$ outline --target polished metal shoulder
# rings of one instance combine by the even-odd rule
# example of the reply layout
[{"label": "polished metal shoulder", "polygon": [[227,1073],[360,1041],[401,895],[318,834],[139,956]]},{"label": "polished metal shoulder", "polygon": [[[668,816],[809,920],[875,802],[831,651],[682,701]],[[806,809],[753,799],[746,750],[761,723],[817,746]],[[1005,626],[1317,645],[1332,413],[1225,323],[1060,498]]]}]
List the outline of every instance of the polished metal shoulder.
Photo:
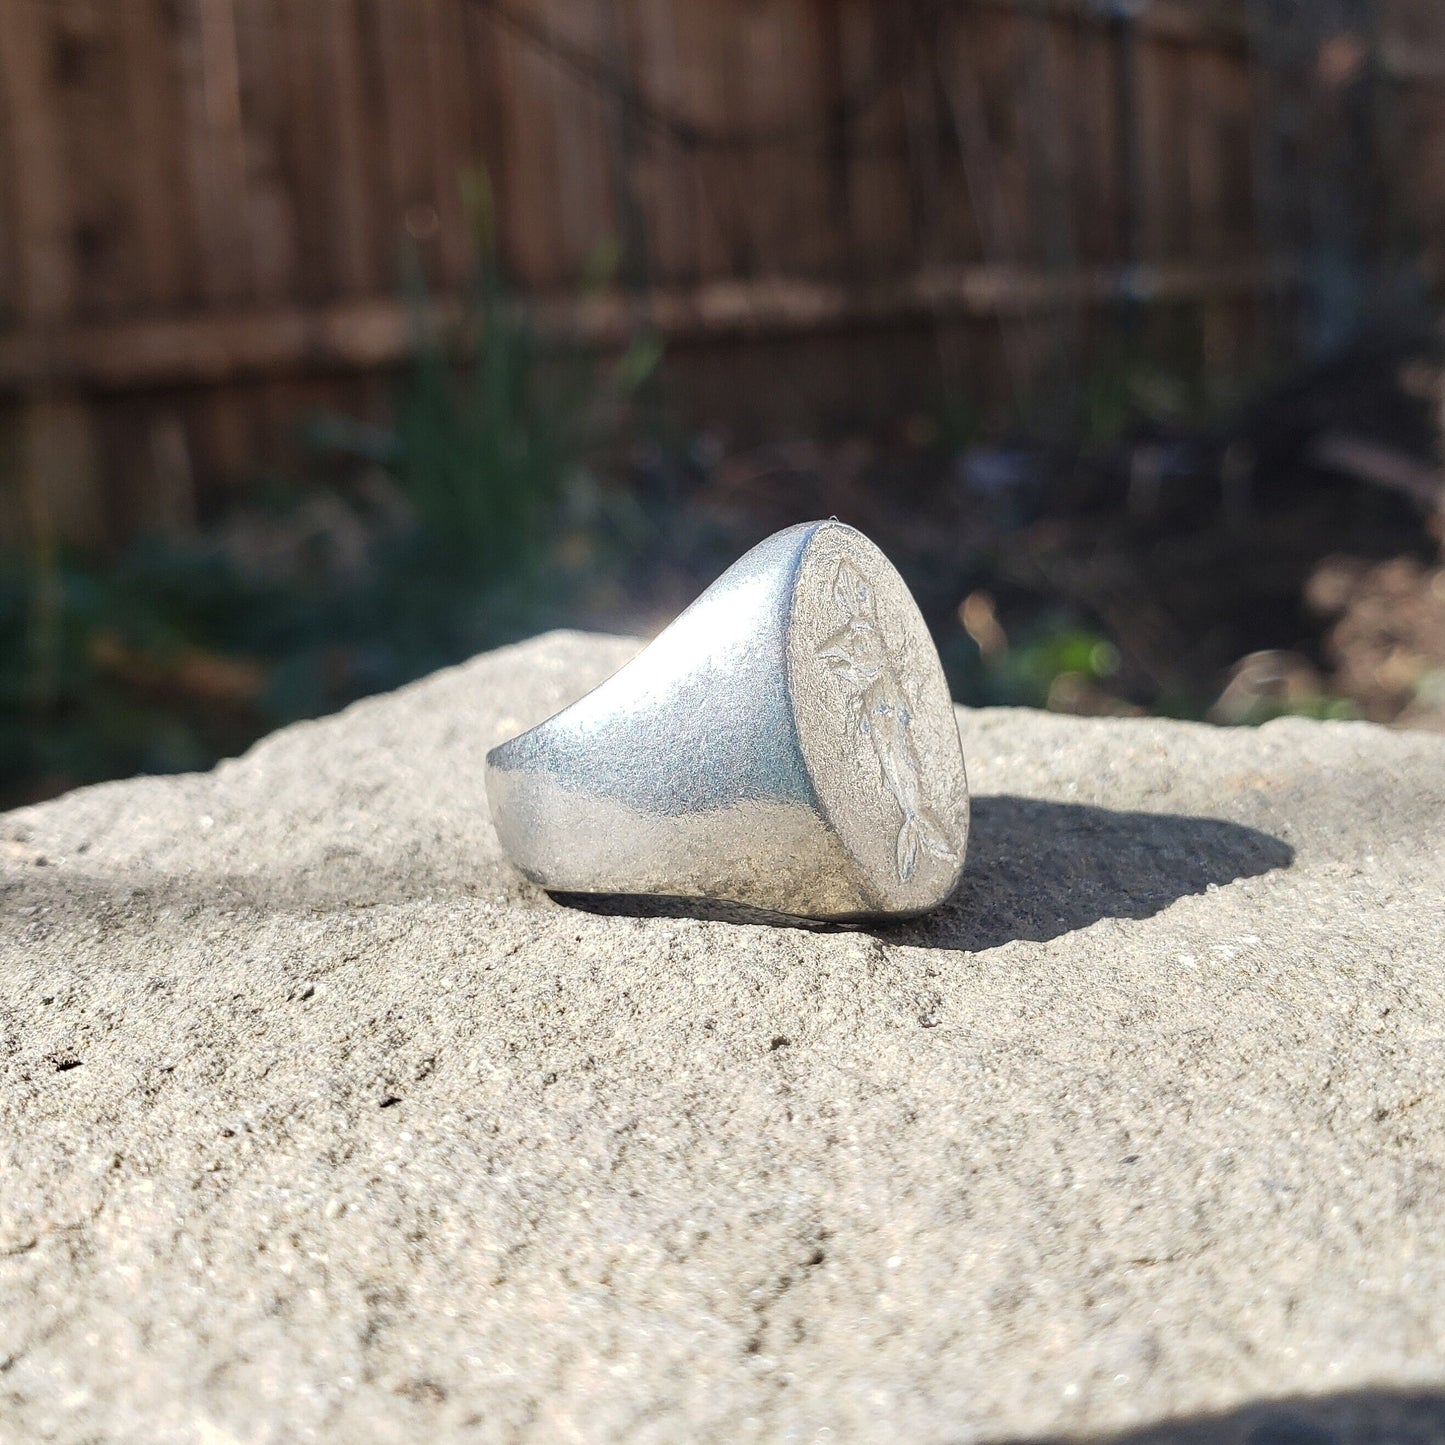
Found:
[{"label": "polished metal shoulder", "polygon": [[748,552],[640,654],[590,694],[487,756],[487,788],[495,827],[507,855],[525,875],[553,891],[666,895],[720,900],[820,920],[909,915],[928,910],[952,893],[962,869],[968,829],[968,791],[955,717],[937,652],[905,583],[875,545],[850,526],[830,521],[788,528]]}]

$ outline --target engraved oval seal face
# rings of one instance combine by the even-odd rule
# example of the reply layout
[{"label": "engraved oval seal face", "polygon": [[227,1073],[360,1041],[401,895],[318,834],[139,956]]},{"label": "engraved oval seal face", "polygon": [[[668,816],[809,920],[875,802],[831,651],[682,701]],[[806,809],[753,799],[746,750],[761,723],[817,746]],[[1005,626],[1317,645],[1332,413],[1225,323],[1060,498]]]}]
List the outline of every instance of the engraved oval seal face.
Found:
[{"label": "engraved oval seal face", "polygon": [[923,911],[951,894],[962,870],[967,838],[969,806],[963,757],[950,695],[934,643],[906,584],[879,549],[862,534],[839,522],[820,526],[801,558],[788,637],[788,674],[802,754],[825,816],[874,889],[881,907]]}]

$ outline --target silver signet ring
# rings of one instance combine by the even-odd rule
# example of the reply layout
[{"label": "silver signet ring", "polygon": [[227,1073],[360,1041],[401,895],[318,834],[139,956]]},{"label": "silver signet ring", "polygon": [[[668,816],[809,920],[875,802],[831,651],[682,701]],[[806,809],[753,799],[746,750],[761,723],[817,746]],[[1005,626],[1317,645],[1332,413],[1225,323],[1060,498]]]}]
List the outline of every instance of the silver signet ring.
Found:
[{"label": "silver signet ring", "polygon": [[951,699],[936,649],[906,584],[874,543],[848,525],[830,521],[790,526],[750,550],[636,657],[582,699],[488,753],[485,780],[493,821],[505,852],[525,877],[556,892],[649,894],[715,900],[812,919],[847,920],[920,914],[949,897],[962,871],[970,812],[964,762]]}]

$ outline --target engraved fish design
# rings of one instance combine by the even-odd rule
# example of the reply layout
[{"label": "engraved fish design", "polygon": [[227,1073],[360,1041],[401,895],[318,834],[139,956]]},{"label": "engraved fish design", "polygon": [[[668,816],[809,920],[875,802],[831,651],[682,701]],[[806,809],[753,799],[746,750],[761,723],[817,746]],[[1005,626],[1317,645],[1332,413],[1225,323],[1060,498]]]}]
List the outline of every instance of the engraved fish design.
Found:
[{"label": "engraved fish design", "polygon": [[816,655],[849,687],[848,717],[855,734],[871,743],[885,786],[902,812],[902,822],[896,844],[896,864],[900,881],[909,881],[916,868],[920,848],[950,862],[958,859],[934,814],[923,804],[921,769],[911,730],[911,711],[898,675],[891,664],[878,620],[874,592],[855,565],[843,557],[839,562],[832,585],[833,597],[846,618],[843,626],[823,642]]}]

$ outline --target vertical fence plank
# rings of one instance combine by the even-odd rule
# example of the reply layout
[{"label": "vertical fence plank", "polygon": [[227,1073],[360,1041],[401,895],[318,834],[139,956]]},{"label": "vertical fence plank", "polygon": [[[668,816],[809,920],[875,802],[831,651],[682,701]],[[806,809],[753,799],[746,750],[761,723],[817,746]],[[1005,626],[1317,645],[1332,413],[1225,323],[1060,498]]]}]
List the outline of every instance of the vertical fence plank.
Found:
[{"label": "vertical fence plank", "polygon": [[1395,222],[1416,250],[1423,273],[1437,289],[1445,280],[1445,9],[1435,0],[1381,0],[1382,55],[1387,77],[1394,83],[1389,104],[1401,153],[1394,157],[1398,191],[1403,191],[1407,209]]},{"label": "vertical fence plank", "polygon": [[617,243],[619,218],[613,202],[614,169],[609,158],[609,111],[614,102],[600,74],[606,64],[607,45],[598,4],[568,0],[541,0],[538,11],[549,34],[570,51],[594,60],[596,68],[592,79],[572,80],[554,60],[544,67],[545,94],[554,137],[554,214],[557,226],[558,280],[583,275],[600,247]]},{"label": "vertical fence plank", "polygon": [[[55,11],[43,0],[11,0],[0,8],[0,144],[8,143],[13,190],[18,313],[22,323],[41,336],[73,317],[79,290],[75,261],[72,189],[66,163],[54,84]],[[0,479],[0,510],[7,514],[6,529],[26,536],[45,553],[58,536],[87,544],[103,540],[105,521],[92,419],[81,397],[64,389],[42,387],[25,397],[0,420],[0,450],[13,458]]]},{"label": "vertical fence plank", "polygon": [[323,94],[328,120],[325,139],[330,181],[326,194],[332,207],[330,259],[335,268],[334,294],[362,294],[380,288],[385,277],[378,257],[368,158],[373,139],[366,121],[367,99],[364,88],[357,0],[316,0],[322,27],[316,63],[326,83]]},{"label": "vertical fence plank", "polygon": [[141,265],[127,204],[132,157],[123,128],[114,121],[126,108],[123,36],[118,11],[111,7],[51,9],[48,41],[50,65],[50,100],[69,189],[69,244],[73,254],[75,314],[91,320],[116,315],[136,293]]},{"label": "vertical fence plank", "polygon": [[185,62],[186,144],[201,255],[201,287],[204,300],[217,305],[236,304],[250,297],[251,257],[246,212],[246,166],[234,0],[179,0],[185,21],[182,43]]},{"label": "vertical fence plank", "polygon": [[127,87],[125,134],[130,185],[129,210],[138,247],[142,279],[130,304],[164,311],[196,299],[198,280],[193,230],[186,205],[189,182],[182,153],[183,121],[177,26],[154,0],[128,0],[116,7],[123,27],[124,63]]},{"label": "vertical fence plank", "polygon": [[[248,298],[263,305],[279,305],[302,291],[296,213],[302,197],[288,172],[285,138],[305,118],[294,110],[295,96],[286,83],[287,61],[296,39],[286,32],[281,5],[272,0],[234,0],[238,92],[245,185],[242,212],[249,240],[250,274]],[[312,13],[309,3],[290,13],[306,21]]]},{"label": "vertical fence plank", "polygon": [[824,267],[828,254],[826,145],[828,140],[827,89],[818,46],[818,27],[810,21],[809,0],[763,0],[744,9],[733,20],[738,46],[734,76],[736,99],[723,128],[755,134],[759,142],[730,155],[748,270],[814,274]]},{"label": "vertical fence plank", "polygon": [[[503,183],[505,164],[506,111],[503,89],[499,74],[502,39],[495,24],[473,0],[459,0],[463,25],[461,40],[463,49],[459,56],[461,93],[466,99],[466,121],[470,162],[481,167],[486,183],[494,190],[494,200],[502,200],[498,187]],[[468,223],[477,224],[482,218],[473,216]]]},{"label": "vertical fence plank", "polygon": [[1121,245],[1124,227],[1119,125],[1121,118],[1113,101],[1118,92],[1119,47],[1116,36],[1107,27],[1077,27],[1073,86],[1066,111],[1072,137],[1072,208],[1076,245],[1081,264],[1092,266],[1121,264],[1124,258]]},{"label": "vertical fence plank", "polygon": [[1185,92],[1187,103],[1184,124],[1185,200],[1188,250],[1201,260],[1218,261],[1224,253],[1225,221],[1221,207],[1225,186],[1225,157],[1221,149],[1224,127],[1221,112],[1221,65],[1218,56],[1198,52],[1184,57]]},{"label": "vertical fence plank", "polygon": [[[697,272],[697,217],[693,206],[694,161],[676,135],[653,126],[639,125],[632,165],[634,195],[641,210],[651,277],[656,283],[676,285],[696,278]],[[679,12],[672,0],[632,0],[622,12],[621,25],[629,82],[643,93],[654,96],[660,109],[674,118],[686,118],[692,110],[692,98],[685,84],[678,35]]]},{"label": "vertical fence plank", "polygon": [[16,251],[20,281],[18,311],[32,322],[56,321],[72,313],[77,289],[71,221],[72,183],[58,121],[52,57],[54,7],[45,0],[13,0],[0,6],[0,90],[4,106],[4,125],[0,127],[0,144],[6,144],[14,183]]},{"label": "vertical fence plank", "polygon": [[8,88],[8,78],[4,62],[0,59],[0,328],[14,323],[20,312],[23,276],[18,230],[20,194],[19,156],[13,143],[14,132],[10,118],[15,102]]},{"label": "vertical fence plank", "polygon": [[[703,280],[748,274],[751,269],[744,216],[753,199],[745,190],[753,157],[739,155],[728,148],[708,146],[694,151],[693,190],[698,220],[698,276]],[[748,115],[740,99],[737,73],[741,52],[735,30],[717,7],[695,7],[679,12],[686,15],[685,49],[688,78],[687,90],[697,108],[698,121],[717,138],[748,123]]]},{"label": "vertical fence plank", "polygon": [[847,268],[854,275],[898,274],[906,268],[910,244],[911,208],[903,155],[903,92],[908,84],[928,84],[928,72],[911,46],[908,66],[894,55],[901,42],[889,32],[888,17],[870,0],[843,0],[838,19],[839,91],[846,96],[860,91],[882,55],[888,55],[897,73],[869,105],[849,114],[840,139],[845,153],[847,209],[845,213]]},{"label": "vertical fence plank", "polygon": [[387,0],[373,0],[375,58],[380,85],[380,134],[375,138],[386,160],[387,204],[382,217],[382,234],[392,256],[398,259],[408,250],[417,254],[430,284],[438,283],[435,242],[439,226],[425,66],[425,28],[423,10],[416,4],[397,5]]},{"label": "vertical fence plank", "polygon": [[1189,255],[1189,219],[1185,128],[1189,102],[1187,83],[1187,50],[1173,39],[1146,38],[1138,45],[1138,84],[1136,121],[1140,144],[1142,195],[1141,235],[1147,260],[1158,262],[1181,260]]},{"label": "vertical fence plank", "polygon": [[426,69],[430,78],[432,146],[439,231],[440,265],[448,287],[462,285],[470,276],[475,262],[475,237],[462,200],[465,176],[475,172],[481,160],[472,132],[467,94],[465,12],[469,0],[428,0],[426,11]]},{"label": "vertical fence plank", "polygon": [[[740,51],[731,72],[736,103],[728,126],[736,130],[763,132],[783,127],[792,117],[793,103],[803,91],[802,80],[789,66],[783,0],[762,0],[741,10],[735,21]],[[780,145],[766,143],[756,146],[744,166],[737,166],[739,217],[744,238],[743,263],[749,275],[777,267],[786,248],[785,235],[789,205],[790,178],[787,153]]]},{"label": "vertical fence plank", "polygon": [[320,0],[307,0],[304,4],[275,7],[270,20],[275,32],[272,63],[277,94],[274,137],[275,159],[289,217],[294,274],[291,294],[310,303],[335,295],[343,248],[340,232],[345,200],[338,183],[341,172],[336,100],[327,81],[326,64],[332,52],[331,23],[334,11]]},{"label": "vertical fence plank", "polygon": [[[503,102],[502,168],[497,180],[499,226],[511,272],[523,283],[543,288],[555,285],[561,277],[562,265],[557,206],[557,161],[555,116],[551,105],[552,63],[527,37],[499,28],[497,78]],[[546,12],[541,0],[511,0],[511,9],[536,30],[546,33]]]}]

